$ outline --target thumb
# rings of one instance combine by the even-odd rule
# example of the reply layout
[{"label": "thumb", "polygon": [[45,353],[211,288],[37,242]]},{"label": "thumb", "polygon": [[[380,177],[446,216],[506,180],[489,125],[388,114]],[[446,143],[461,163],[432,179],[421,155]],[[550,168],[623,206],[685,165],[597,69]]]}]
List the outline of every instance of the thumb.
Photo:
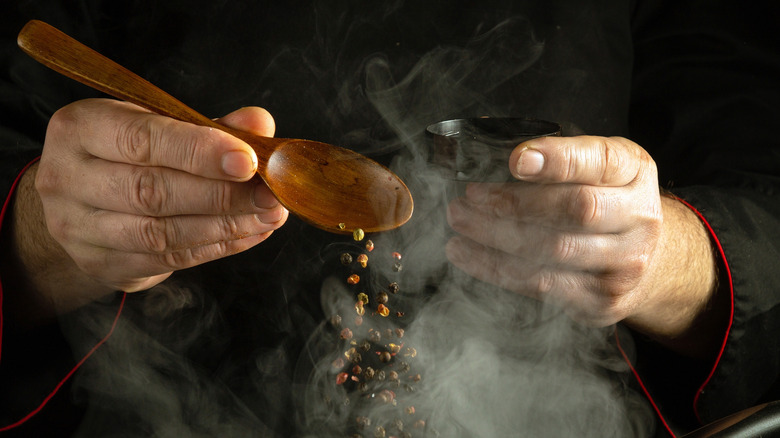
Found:
[{"label": "thumb", "polygon": [[509,164],[513,177],[524,181],[542,183],[566,183],[613,187],[619,187],[629,184],[636,179],[647,165],[653,163],[648,153],[634,142],[620,137],[577,136],[579,137],[542,137],[521,143],[510,155]]}]

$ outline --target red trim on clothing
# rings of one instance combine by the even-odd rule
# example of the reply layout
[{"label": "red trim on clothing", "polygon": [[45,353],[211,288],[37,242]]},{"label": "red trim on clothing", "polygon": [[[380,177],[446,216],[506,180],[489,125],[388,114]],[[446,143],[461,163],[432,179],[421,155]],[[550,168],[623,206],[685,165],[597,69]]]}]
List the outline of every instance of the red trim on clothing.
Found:
[{"label": "red trim on clothing", "polygon": [[[0,211],[0,231],[1,233],[4,219],[7,211],[10,205],[12,196],[16,189],[24,173],[36,162],[41,158],[37,157],[26,165],[19,173],[13,182],[6,198]],[[2,350],[3,328],[4,324],[3,317],[3,293],[2,280],[0,277],[0,359],[2,356]]]},{"label": "red trim on clothing", "polygon": [[127,293],[123,292],[121,300],[118,309],[108,333],[94,346],[82,358],[65,376],[44,399],[39,406],[26,415],[21,419],[14,423],[0,427],[0,432],[7,431],[23,424],[41,411],[45,406],[56,394],[59,390],[75,373],[97,349],[107,341],[112,334],[119,320],[127,297]]},{"label": "red trim on clothing", "polygon": [[694,212],[706,227],[709,232],[712,239],[716,246],[724,266],[728,281],[730,300],[730,306],[729,321],[719,350],[714,364],[706,379],[697,391],[694,398],[693,407],[694,413],[701,424],[702,422],[698,409],[698,403],[701,395],[706,387],[710,382],[720,362],[725,351],[729,334],[733,325],[734,315],[734,300],[735,302],[733,280],[731,270],[721,243],[710,224],[702,214],[697,209],[687,202],[679,198],[676,198]]},{"label": "red trim on clothing", "polygon": [[[734,310],[734,291],[733,280],[729,265],[726,258],[725,253],[719,240],[712,227],[703,215],[692,205],[680,198],[674,197],[695,213],[706,227],[711,237],[717,248],[724,265],[728,280],[730,296],[730,309],[729,322],[724,335],[722,343],[713,366],[705,380],[696,392],[693,403],[693,407],[694,413],[699,423],[703,423],[698,410],[698,405],[699,399],[705,388],[709,383],[713,376],[719,364],[725,350],[729,333],[733,324]],[[661,413],[659,408],[653,399],[627,355],[621,347],[617,330],[615,330],[615,338],[617,343],[617,347],[634,376],[644,394],[651,404],[657,415],[666,429],[670,436],[675,437],[675,435]]]},{"label": "red trim on clothing", "polygon": [[[14,423],[0,427],[0,432],[8,431],[21,425],[30,419],[42,410],[45,406],[56,394],[60,389],[99,347],[106,342],[111,335],[116,327],[125,303],[127,293],[123,293],[118,309],[108,333],[88,352],[82,358],[65,376],[43,400],[40,405],[22,418]],[[10,200],[20,181],[22,176],[39,158],[37,158],[25,166],[17,176],[13,183],[0,212],[0,231],[2,228],[3,220],[10,205]],[[2,352],[3,328],[3,292],[2,283],[0,280],[0,356]]]},{"label": "red trim on clothing", "polygon": [[656,414],[671,437],[676,437],[676,436],[662,414],[659,407],[657,405],[644,384],[636,369],[635,369],[627,355],[621,346],[617,328],[616,328],[614,332],[617,347],[626,363],[628,364],[631,371],[645,396],[650,403]]}]

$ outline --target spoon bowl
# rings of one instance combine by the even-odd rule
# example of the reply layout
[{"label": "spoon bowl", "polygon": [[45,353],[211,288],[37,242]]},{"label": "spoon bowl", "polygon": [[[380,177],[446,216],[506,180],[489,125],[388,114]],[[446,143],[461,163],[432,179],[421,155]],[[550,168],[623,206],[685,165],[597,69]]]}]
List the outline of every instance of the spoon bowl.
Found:
[{"label": "spoon bowl", "polygon": [[407,187],[399,177],[385,167],[353,151],[324,143],[308,140],[264,137],[226,127],[202,115],[137,75],[44,22],[32,20],[20,31],[17,41],[20,48],[40,63],[64,75],[117,98],[139,105],[159,114],[190,123],[220,129],[245,141],[254,149],[258,157],[257,172],[277,198],[287,209],[312,225],[327,231],[345,234],[359,228],[367,232],[384,231],[399,227],[408,221],[413,211],[413,200]]}]

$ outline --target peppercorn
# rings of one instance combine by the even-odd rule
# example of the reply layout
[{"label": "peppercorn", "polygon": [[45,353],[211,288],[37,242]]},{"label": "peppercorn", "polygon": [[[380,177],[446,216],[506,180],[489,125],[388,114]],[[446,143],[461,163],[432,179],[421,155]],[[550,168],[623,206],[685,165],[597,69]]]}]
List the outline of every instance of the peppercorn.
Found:
[{"label": "peppercorn", "polygon": [[366,250],[370,252],[373,251],[374,247],[374,243],[370,240],[367,240],[365,246]]},{"label": "peppercorn", "polygon": [[388,287],[390,292],[393,294],[394,294],[398,293],[399,289],[399,286],[397,282],[391,282]]},{"label": "peppercorn", "polygon": [[395,331],[396,336],[399,338],[403,338],[405,332],[403,328],[396,328]]},{"label": "peppercorn", "polygon": [[340,327],[342,320],[341,316],[337,314],[336,314],[331,317],[330,322],[333,327],[336,328]]},{"label": "peppercorn", "polygon": [[392,403],[395,399],[395,394],[394,392],[387,389],[383,389],[378,395],[378,400],[382,402],[387,404]]},{"label": "peppercorn", "polygon": [[395,264],[394,262],[393,268],[392,268],[394,272],[400,272],[403,268],[403,264],[402,266],[401,262],[396,262]]},{"label": "peppercorn", "polygon": [[352,254],[344,252],[346,253],[342,253],[340,257],[340,261],[343,265],[347,266],[351,264],[353,260]]},{"label": "peppercorn", "polygon": [[360,228],[356,228],[353,232],[353,239],[356,241],[361,241],[364,239],[365,235],[364,231]]},{"label": "peppercorn", "polygon": [[401,260],[402,257],[400,253],[396,252],[394,252],[393,251],[392,256],[395,260]]},{"label": "peppercorn", "polygon": [[368,366],[364,371],[364,376],[365,380],[369,381],[373,379],[375,376],[375,371],[372,367]]},{"label": "peppercorn", "polygon": [[338,374],[336,380],[336,384],[339,385],[343,384],[348,378],[348,373],[344,372],[342,372]]},{"label": "peppercorn", "polygon": [[352,285],[359,283],[360,279],[359,275],[355,274],[351,274],[347,279],[347,282]]},{"label": "peppercorn", "polygon": [[387,304],[388,300],[388,296],[386,292],[381,291],[377,293],[376,299],[378,304]]},{"label": "peppercorn", "polygon": [[357,427],[360,429],[364,429],[372,424],[370,418],[363,416],[357,416],[356,419]]},{"label": "peppercorn", "polygon": [[355,303],[355,307],[357,315],[362,316],[363,316],[365,312],[364,304],[362,301],[358,301]]},{"label": "peppercorn", "polygon": [[369,339],[371,342],[378,343],[381,341],[381,335],[378,330],[374,330],[372,329],[369,333]]},{"label": "peppercorn", "polygon": [[379,354],[379,358],[381,362],[385,363],[389,362],[392,358],[392,356],[389,351],[384,351]]},{"label": "peppercorn", "polygon": [[366,268],[367,266],[368,260],[368,256],[365,254],[359,254],[357,258],[358,263],[360,264],[362,268]]},{"label": "peppercorn", "polygon": [[382,316],[385,317],[386,317],[389,315],[390,311],[385,305],[381,304],[380,303],[377,307],[377,313]]},{"label": "peppercorn", "polygon": [[340,333],[340,338],[346,340],[352,339],[353,335],[352,331],[348,328],[347,329],[346,327],[342,329]]}]

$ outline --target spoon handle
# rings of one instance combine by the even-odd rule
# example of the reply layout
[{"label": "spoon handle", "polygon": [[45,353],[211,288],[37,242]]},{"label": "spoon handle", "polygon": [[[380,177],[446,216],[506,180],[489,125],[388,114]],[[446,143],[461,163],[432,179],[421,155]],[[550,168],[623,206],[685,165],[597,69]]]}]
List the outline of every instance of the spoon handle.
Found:
[{"label": "spoon handle", "polygon": [[220,129],[244,140],[251,140],[250,145],[256,149],[265,149],[265,153],[261,150],[257,151],[261,166],[266,163],[267,157],[274,148],[278,139],[258,136],[224,126],[206,117],[134,73],[48,24],[37,20],[32,20],[26,24],[19,34],[17,41],[18,46],[34,59],[48,67],[70,78],[117,98],[143,107],[161,115],[198,125]]}]

